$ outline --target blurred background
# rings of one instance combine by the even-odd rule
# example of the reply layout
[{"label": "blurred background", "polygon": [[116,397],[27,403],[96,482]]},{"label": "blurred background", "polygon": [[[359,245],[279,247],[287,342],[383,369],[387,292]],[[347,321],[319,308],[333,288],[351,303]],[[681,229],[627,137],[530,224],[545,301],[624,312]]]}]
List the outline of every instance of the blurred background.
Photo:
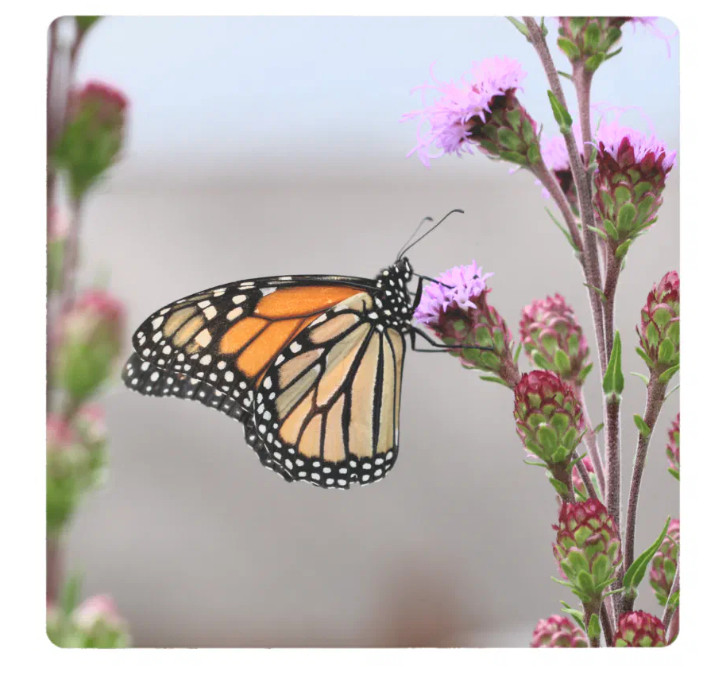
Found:
[{"label": "blurred background", "polygon": [[[503,18],[107,18],[93,28],[80,56],[78,81],[99,78],[121,88],[130,98],[130,128],[123,159],[89,201],[84,216],[84,276],[109,281],[128,308],[127,337],[146,316],[169,301],[218,283],[273,274],[324,273],[371,276],[388,264],[421,217],[465,209],[410,252],[416,270],[430,276],[474,259],[494,275],[491,299],[516,335],[522,306],[558,291],[570,302],[592,339],[589,307],[578,265],[543,209],[547,204],[531,176],[479,156],[436,159],[429,170],[407,152],[416,144],[416,122],[399,123],[401,114],[420,107],[420,96],[411,89],[427,81],[431,66],[438,80],[458,79],[478,59],[506,55],[520,59],[528,74],[521,100],[550,135],[556,131],[545,95],[547,84],[536,57],[522,36]],[[88,497],[69,535],[67,563],[83,563],[84,589],[111,592],[130,626],[135,646],[526,646],[537,619],[558,613],[567,591],[548,578],[557,574],[551,548],[557,501],[541,470],[526,466],[511,416],[512,396],[504,387],[484,382],[448,356],[408,353],[405,366],[399,462],[383,483],[342,493],[286,482],[261,467],[236,422],[191,402],[144,398],[118,386],[105,397],[111,442],[109,483]],[[622,53],[600,68],[594,82],[593,102],[641,109],[625,114],[625,122],[655,131],[672,149],[678,146],[678,38],[667,44],[642,28],[626,26]],[[625,373],[644,368],[632,348],[640,309],[651,285],[679,264],[679,167],[670,175],[659,222],[633,247],[620,283],[616,320],[625,340]],[[636,548],[640,551],[656,538],[667,514],[678,516],[678,484],[666,473],[666,431],[679,406],[674,394],[662,412],[644,479]],[[631,415],[644,409],[644,385],[630,376],[623,404],[625,480],[637,437]],[[595,424],[601,421],[597,369],[585,388]],[[657,612],[652,592],[645,586],[638,606]],[[671,36],[675,25],[661,20],[658,27]],[[568,67],[564,56],[554,51],[559,67]]]}]

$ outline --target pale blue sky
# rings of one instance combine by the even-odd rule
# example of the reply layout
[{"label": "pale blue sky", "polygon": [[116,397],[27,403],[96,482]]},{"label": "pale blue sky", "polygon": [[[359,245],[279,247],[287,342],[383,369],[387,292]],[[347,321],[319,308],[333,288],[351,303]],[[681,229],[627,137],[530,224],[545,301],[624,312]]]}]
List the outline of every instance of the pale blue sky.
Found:
[{"label": "pale blue sky", "polygon": [[[232,158],[244,157],[318,159],[336,158],[398,160],[415,144],[415,123],[399,123],[400,114],[419,107],[419,96],[409,90],[427,80],[431,63],[439,80],[459,78],[478,59],[507,55],[520,59],[528,75],[522,99],[533,116],[550,132],[555,131],[545,95],[546,82],[536,56],[520,34],[502,18],[422,17],[411,18],[307,17],[156,18],[114,17],[102,20],[89,35],[79,66],[79,79],[99,78],[121,87],[132,100],[132,123],[126,157],[135,163],[163,161],[165,157]],[[624,30],[623,53],[602,67],[595,78],[593,100],[621,106],[640,106],[652,120],[659,136],[674,146],[678,137],[678,38],[672,38],[670,59],[664,42],[641,28],[628,27]],[[661,20],[660,27],[668,35],[676,32],[673,23]],[[566,60],[558,53],[559,66],[567,68]]]}]

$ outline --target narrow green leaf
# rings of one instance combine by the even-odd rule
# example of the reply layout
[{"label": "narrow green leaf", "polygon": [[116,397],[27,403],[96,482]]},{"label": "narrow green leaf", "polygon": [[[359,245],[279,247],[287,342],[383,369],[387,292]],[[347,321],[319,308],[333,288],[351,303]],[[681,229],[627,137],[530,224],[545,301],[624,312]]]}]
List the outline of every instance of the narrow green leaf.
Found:
[{"label": "narrow green leaf", "polygon": [[679,364],[665,370],[659,377],[659,381],[663,384],[667,384],[674,374],[678,372],[680,368]]},{"label": "narrow green leaf", "polygon": [[480,379],[484,381],[496,383],[500,384],[504,386],[509,387],[507,383],[502,379],[498,377],[492,376],[481,376]]},{"label": "narrow green leaf", "polygon": [[589,284],[587,283],[582,283],[583,285],[597,293],[598,295],[602,301],[606,302],[606,297],[603,291],[597,287]]},{"label": "narrow green leaf", "polygon": [[645,386],[649,386],[649,377],[646,375],[636,372],[630,372],[630,374],[639,378],[644,382]]},{"label": "narrow green leaf", "polygon": [[545,208],[546,212],[557,227],[562,233],[566,238],[568,242],[574,251],[578,253],[578,249],[571,235],[568,231],[558,220],[548,208]]},{"label": "narrow green leaf", "polygon": [[557,70],[557,73],[561,76],[569,80],[573,81],[573,77],[572,75],[568,73],[563,71]]},{"label": "narrow green leaf", "polygon": [[604,61],[606,61],[616,56],[621,52],[623,48],[621,47],[616,50],[606,55]]},{"label": "narrow green leaf", "polygon": [[550,89],[547,93],[555,119],[562,134],[570,131],[573,121],[566,107],[562,105]]},{"label": "narrow green leaf", "polygon": [[531,41],[530,35],[528,30],[525,24],[519,20],[514,17],[510,16],[504,17],[523,35],[524,35],[529,42]]},{"label": "narrow green leaf", "polygon": [[588,58],[585,63],[585,70],[592,72],[596,71],[599,66],[604,62],[605,58],[604,53],[600,52]]},{"label": "narrow green leaf", "polygon": [[624,388],[624,377],[621,367],[621,339],[618,330],[615,334],[614,341],[610,358],[603,381],[603,392],[608,395],[613,394],[621,394]]},{"label": "narrow green leaf", "polygon": [[570,606],[569,604],[562,600],[561,603],[563,607],[561,611],[565,613],[570,615],[579,626],[584,630],[586,630],[584,624],[584,611],[576,609]]},{"label": "narrow green leaf", "polygon": [[593,432],[595,435],[599,433],[604,427],[604,422],[602,422],[596,426],[593,430]]},{"label": "narrow green leaf", "polygon": [[81,575],[77,571],[69,576],[62,589],[59,600],[61,609],[66,616],[70,615],[77,606],[80,601]]},{"label": "narrow green leaf", "polygon": [[588,636],[592,639],[599,638],[601,633],[601,627],[599,618],[599,614],[593,614],[590,619],[588,632]]},{"label": "narrow green leaf", "polygon": [[634,421],[641,435],[645,438],[649,438],[652,431],[648,425],[640,415],[636,414],[634,416]]},{"label": "narrow green leaf", "polygon": [[513,362],[517,365],[523,346],[523,344],[519,342],[516,351],[514,355]]},{"label": "narrow green leaf", "polygon": [[524,459],[523,462],[528,465],[533,466],[541,467],[544,468],[548,468],[548,467],[545,463],[533,461],[533,460]]},{"label": "narrow green leaf", "polygon": [[566,54],[570,61],[573,61],[578,59],[580,55],[580,51],[577,45],[573,42],[567,38],[562,36],[557,39],[557,44],[562,51]]},{"label": "narrow green leaf", "polygon": [[625,574],[623,580],[624,588],[629,591],[638,587],[645,575],[648,565],[660,547],[666,536],[670,522],[670,517],[668,517],[661,533],[651,546],[646,549],[640,556],[636,558]]}]

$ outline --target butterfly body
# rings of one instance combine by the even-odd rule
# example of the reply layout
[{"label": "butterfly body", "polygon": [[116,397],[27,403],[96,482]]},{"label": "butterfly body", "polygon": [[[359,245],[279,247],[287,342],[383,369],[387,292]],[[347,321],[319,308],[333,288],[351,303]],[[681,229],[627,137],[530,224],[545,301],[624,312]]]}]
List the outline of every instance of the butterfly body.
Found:
[{"label": "butterfly body", "polygon": [[241,281],[208,289],[173,302],[150,316],[133,335],[134,354],[128,359],[123,376],[126,386],[143,394],[193,399],[221,411],[243,424],[247,442],[256,452],[261,462],[289,481],[303,480],[321,487],[345,489],[354,484],[367,484],[381,479],[393,466],[398,455],[400,398],[406,337],[410,334],[414,305],[406,285],[414,275],[409,261],[403,256],[373,279],[338,276],[285,276]]}]

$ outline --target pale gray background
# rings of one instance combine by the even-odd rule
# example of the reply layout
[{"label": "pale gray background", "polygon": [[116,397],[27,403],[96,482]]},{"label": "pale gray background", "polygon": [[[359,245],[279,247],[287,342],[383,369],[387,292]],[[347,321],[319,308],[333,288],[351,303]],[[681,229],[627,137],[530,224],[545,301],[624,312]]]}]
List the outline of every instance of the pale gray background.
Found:
[{"label": "pale gray background", "polygon": [[[520,309],[535,298],[561,291],[591,334],[588,305],[575,260],[543,210],[545,203],[531,177],[479,157],[437,159],[429,171],[404,154],[414,145],[415,124],[398,124],[399,115],[420,105],[408,90],[425,81],[432,61],[439,78],[459,77],[474,60],[505,54],[520,58],[529,74],[522,101],[553,132],[544,95],[545,80],[525,41],[502,19],[475,18],[361,19],[157,19],[111,18],[94,28],[82,57],[79,77],[100,77],[122,87],[132,99],[130,136],[123,161],[89,203],[84,217],[87,279],[104,278],[128,306],[128,335],[152,310],[181,295],[216,284],[261,275],[320,272],[370,276],[390,261],[420,217],[465,209],[410,253],[417,271],[431,275],[473,259],[494,273],[492,300],[517,334]],[[105,397],[111,438],[109,483],[80,509],[69,539],[68,566],[82,569],[86,593],[111,592],[130,623],[136,646],[258,646],[527,645],[536,619],[558,612],[567,591],[548,579],[556,573],[551,546],[557,503],[540,469],[525,466],[512,419],[512,398],[505,388],[483,382],[448,356],[407,353],[403,394],[400,460],[384,482],[344,493],[287,483],[261,467],[235,422],[191,402],[147,399],[117,387]],[[597,74],[593,100],[643,108],[663,138],[675,148],[678,134],[677,39],[672,40],[672,58],[656,37],[626,29],[623,53]],[[635,325],[649,287],[678,262],[678,171],[671,175],[659,223],[633,247],[621,284],[616,321],[625,338],[625,372],[645,370],[633,350]],[[666,472],[664,431],[679,407],[675,394],[660,419],[644,481],[638,540],[640,549],[655,537],[667,514],[678,516],[678,485]],[[636,437],[631,415],[643,408],[644,386],[630,376],[623,406],[625,458],[629,468]],[[592,374],[587,389],[593,420],[600,421],[598,378]],[[638,605],[656,612],[652,591],[645,589]]]}]

